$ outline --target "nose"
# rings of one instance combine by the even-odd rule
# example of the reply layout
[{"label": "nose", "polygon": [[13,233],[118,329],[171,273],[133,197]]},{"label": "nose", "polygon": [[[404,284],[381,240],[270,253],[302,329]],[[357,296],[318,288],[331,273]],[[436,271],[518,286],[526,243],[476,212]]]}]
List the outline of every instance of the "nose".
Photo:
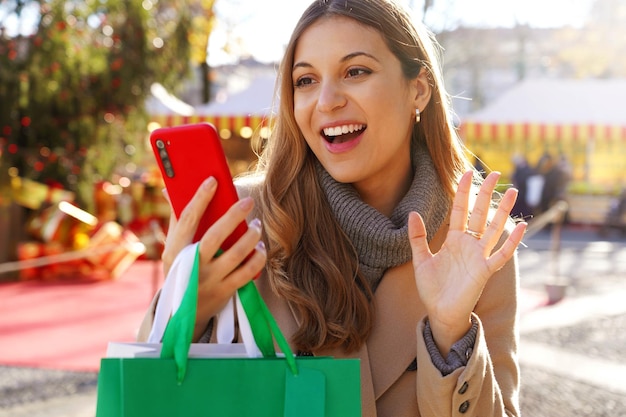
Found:
[{"label": "nose", "polygon": [[345,106],[347,99],[339,84],[333,81],[321,82],[317,104],[318,111],[323,112],[331,112]]}]

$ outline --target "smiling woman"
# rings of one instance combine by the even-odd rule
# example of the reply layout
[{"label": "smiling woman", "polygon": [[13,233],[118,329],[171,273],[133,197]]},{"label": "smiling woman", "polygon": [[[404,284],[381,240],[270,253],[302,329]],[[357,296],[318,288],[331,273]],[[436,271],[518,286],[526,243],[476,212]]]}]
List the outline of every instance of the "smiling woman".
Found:
[{"label": "smiling woman", "polygon": [[[496,203],[491,199],[500,174],[492,173],[483,180],[472,168],[450,116],[450,100],[442,82],[435,39],[394,0],[315,0],[298,20],[280,65],[277,84],[277,114],[256,170],[236,182],[241,199],[204,234],[200,242],[201,260],[195,333],[199,341],[215,341],[220,312],[236,290],[260,274],[255,283],[294,350],[300,356],[328,356],[360,359],[362,416],[412,416],[444,417],[468,412],[472,415],[511,416],[519,415],[516,317],[518,280],[515,251],[523,236],[525,223],[515,224],[508,218],[518,192],[509,188]],[[167,234],[165,269],[190,240],[202,211],[215,192],[213,187],[200,187],[186,209],[188,217],[172,224]],[[218,258],[212,257],[226,235],[245,218],[251,220],[247,234]],[[149,309],[139,339],[148,335],[154,308]],[[253,249],[255,255],[243,261]]]}]

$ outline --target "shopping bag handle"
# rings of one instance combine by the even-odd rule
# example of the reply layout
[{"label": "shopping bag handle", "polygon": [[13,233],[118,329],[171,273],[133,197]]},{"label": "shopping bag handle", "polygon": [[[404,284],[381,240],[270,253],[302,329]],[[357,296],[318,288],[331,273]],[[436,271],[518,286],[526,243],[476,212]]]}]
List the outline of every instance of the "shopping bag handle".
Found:
[{"label": "shopping bag handle", "polygon": [[292,351],[288,343],[265,302],[260,295],[256,286],[251,280],[237,291],[251,326],[252,332],[255,340],[264,357],[272,357],[276,356],[272,338],[275,340],[285,357],[290,370],[293,375],[297,375],[298,371],[295,359]]},{"label": "shopping bag handle", "polygon": [[193,337],[197,307],[198,278],[199,272],[199,245],[196,245],[193,264],[188,283],[180,304],[175,312],[167,323],[162,339],[161,358],[174,358],[177,370],[177,380],[179,384],[183,381],[186,373],[188,353]]},{"label": "shopping bag handle", "polygon": [[[177,380],[181,384],[186,373],[189,348],[192,342],[197,308],[198,280],[199,270],[199,245],[196,244],[194,259],[188,284],[179,307],[167,323],[162,341],[161,358],[174,358],[177,369]],[[255,284],[251,281],[238,290],[238,294],[251,327],[252,333],[256,343],[264,357],[276,357],[273,340],[277,343],[284,355],[289,369],[293,375],[298,375],[298,370],[294,356],[290,347],[263,299],[258,292]]]}]

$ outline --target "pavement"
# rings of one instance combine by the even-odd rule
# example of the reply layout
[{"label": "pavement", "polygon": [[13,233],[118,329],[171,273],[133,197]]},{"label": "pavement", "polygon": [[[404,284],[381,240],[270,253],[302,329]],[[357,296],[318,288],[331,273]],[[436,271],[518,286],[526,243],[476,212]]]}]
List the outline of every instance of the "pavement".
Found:
[{"label": "pavement", "polygon": [[582,416],[626,416],[626,293],[626,236],[613,232],[606,236],[600,236],[594,226],[564,226],[560,236],[560,245],[556,245],[552,232],[544,230],[527,241],[527,247],[519,249],[521,287],[528,290],[557,292],[564,289],[564,299],[523,314],[520,320],[520,347],[519,352],[522,380],[520,403],[523,416],[539,417]]},{"label": "pavement", "polygon": [[[608,416],[626,416],[626,302],[626,237],[615,233],[600,237],[596,228],[590,226],[566,225],[561,231],[559,241],[550,230],[541,231],[525,241],[526,246],[518,251],[522,289],[549,301],[523,313],[520,318],[520,343],[519,356],[522,380],[520,402],[523,417]],[[97,374],[0,366],[0,417],[95,417]]]}]

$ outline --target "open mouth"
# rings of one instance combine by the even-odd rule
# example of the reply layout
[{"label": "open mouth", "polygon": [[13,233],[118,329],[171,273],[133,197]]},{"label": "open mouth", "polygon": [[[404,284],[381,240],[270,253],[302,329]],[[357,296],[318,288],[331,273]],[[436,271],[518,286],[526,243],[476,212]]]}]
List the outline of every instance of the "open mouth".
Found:
[{"label": "open mouth", "polygon": [[330,143],[342,143],[350,141],[354,139],[362,133],[366,129],[366,125],[360,124],[348,124],[350,125],[345,125],[326,128],[322,130],[322,136]]}]

